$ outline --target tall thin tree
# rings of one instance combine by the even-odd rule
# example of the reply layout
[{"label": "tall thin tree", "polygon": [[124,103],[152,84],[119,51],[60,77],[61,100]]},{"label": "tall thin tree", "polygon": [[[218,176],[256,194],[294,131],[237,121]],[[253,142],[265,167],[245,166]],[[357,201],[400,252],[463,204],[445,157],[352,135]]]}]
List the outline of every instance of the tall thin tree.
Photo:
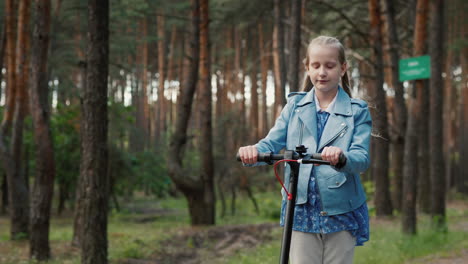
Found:
[{"label": "tall thin tree", "polygon": [[285,93],[286,75],[286,66],[284,50],[284,26],[283,22],[284,16],[284,10],[282,4],[285,1],[278,0],[274,0],[274,18],[273,43],[273,59],[275,82],[275,101],[274,105],[273,118],[272,120],[276,120],[276,118],[280,113],[283,107],[286,103]]},{"label": "tall thin tree", "polygon": [[398,68],[399,52],[398,45],[399,41],[397,31],[395,20],[395,13],[393,0],[384,0],[382,13],[385,15],[387,28],[385,36],[390,47],[391,74],[391,85],[395,93],[394,102],[393,113],[396,121],[393,125],[392,133],[393,153],[393,165],[392,165],[394,181],[393,190],[393,204],[395,208],[399,210],[401,209],[402,192],[402,175],[404,146],[407,114],[406,104],[404,98],[404,92],[403,83],[399,81],[398,74]]},{"label": "tall thin tree", "polygon": [[301,0],[292,0],[291,11],[291,28],[290,43],[289,70],[289,79],[288,77],[289,85],[289,90],[292,92],[299,90],[299,72],[300,62],[301,38],[301,4]]},{"label": "tall thin tree", "polygon": [[35,5],[35,16],[31,56],[30,105],[34,129],[34,138],[37,146],[36,151],[36,174],[31,203],[31,215],[30,224],[31,228],[30,245],[30,257],[39,260],[50,259],[49,231],[50,227],[50,217],[54,183],[55,172],[54,155],[50,124],[50,112],[48,100],[49,93],[47,68],[49,41],[51,18],[50,14],[51,6],[50,0],[43,1],[38,1]]},{"label": "tall thin tree", "polygon": [[373,87],[369,92],[374,109],[371,109],[373,120],[373,129],[378,135],[372,139],[372,148],[374,160],[371,166],[371,172],[375,182],[376,193],[375,202],[377,216],[384,216],[392,214],[392,207],[389,189],[389,177],[388,172],[389,158],[388,156],[389,152],[387,111],[386,102],[386,95],[383,89],[383,56],[382,49],[381,18],[380,5],[378,0],[369,0],[369,8],[371,28],[371,39],[373,56],[375,63],[375,79]]},{"label": "tall thin tree", "polygon": [[212,104],[211,81],[211,72],[210,67],[211,63],[210,54],[209,21],[209,0],[200,0],[200,76],[199,97],[200,95],[201,131],[200,150],[202,163],[201,176],[203,183],[204,194],[203,198],[205,206],[204,211],[205,217],[207,218],[205,224],[215,224],[215,204],[214,181],[214,167],[212,145]]},{"label": "tall thin tree", "polygon": [[83,204],[82,208],[83,225],[81,229],[82,234],[81,249],[81,260],[82,264],[107,263],[108,246],[107,235],[108,181],[108,145],[107,140],[108,124],[107,89],[109,53],[109,0],[88,0],[88,35],[86,85],[83,90],[82,101],[81,147],[82,151],[80,169],[80,176]]},{"label": "tall thin tree", "polygon": [[[416,188],[418,165],[418,160],[415,156],[415,152],[418,148],[418,136],[417,136],[422,108],[422,97],[421,95],[424,91],[424,80],[416,80],[414,86],[413,92],[410,97],[407,128],[406,133],[406,141],[404,155],[404,160],[413,162],[405,162],[403,170],[403,190],[402,213],[402,232],[409,234],[416,234],[417,229],[416,214]],[[427,31],[426,25],[428,10],[428,0],[417,0],[414,36],[414,44],[413,55],[418,56],[422,55],[425,50],[425,46]]]},{"label": "tall thin tree", "polygon": [[431,3],[431,15],[432,13],[431,23],[429,52],[432,60],[431,67],[431,73],[429,95],[430,100],[429,139],[430,161],[431,197],[431,214],[434,224],[438,227],[444,229],[446,222],[445,202],[446,204],[445,191],[446,190],[445,183],[443,149],[442,109],[443,99],[443,81],[442,77],[444,57],[443,59],[444,23],[444,0],[433,0]]},{"label": "tall thin tree", "polygon": [[[10,210],[11,227],[10,227],[11,239],[27,238],[29,234],[29,192],[25,180],[20,171],[22,135],[24,115],[24,106],[26,89],[22,82],[20,82],[21,86],[18,87],[17,77],[17,57],[22,57],[23,55],[17,53],[23,53],[27,51],[23,49],[14,50],[19,45],[15,44],[16,38],[14,23],[16,15],[15,1],[7,0],[5,6],[5,22],[7,42],[6,43],[6,64],[7,68],[6,89],[6,105],[0,130],[0,156],[2,164],[7,176],[7,180]],[[18,20],[19,26],[19,32],[26,34],[27,31],[21,30],[27,26],[24,6],[26,2],[22,2],[20,16]],[[12,143],[10,149],[7,145],[7,138],[10,132],[12,133],[11,141]],[[10,129],[13,123],[13,130]],[[17,102],[21,105],[16,106]],[[25,35],[20,38],[24,39]]]}]

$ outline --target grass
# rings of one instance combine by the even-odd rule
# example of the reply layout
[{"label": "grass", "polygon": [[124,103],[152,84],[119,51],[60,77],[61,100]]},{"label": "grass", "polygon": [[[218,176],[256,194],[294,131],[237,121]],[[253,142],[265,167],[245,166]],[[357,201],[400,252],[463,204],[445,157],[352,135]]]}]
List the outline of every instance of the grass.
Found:
[{"label": "grass", "polygon": [[[119,259],[132,258],[150,258],[162,241],[170,238],[182,230],[190,230],[190,222],[184,198],[174,199],[155,200],[147,198],[139,198],[124,206],[125,209],[120,212],[112,212],[109,217],[108,233],[109,245],[109,258],[111,263],[116,263]],[[464,206],[447,207],[449,231],[445,234],[432,231],[429,216],[419,216],[418,227],[418,235],[410,237],[402,235],[399,218],[385,219],[371,219],[371,240],[363,246],[356,249],[355,263],[364,264],[369,263],[398,264],[403,263],[426,256],[436,254],[440,256],[449,255],[456,251],[468,248],[468,230],[458,230],[454,228],[465,222],[468,217],[466,202],[458,202]],[[240,197],[236,202],[236,212],[233,216],[229,205],[224,218],[220,217],[221,205],[218,204],[217,226],[274,222],[278,222],[280,197],[279,192],[269,193],[256,193],[255,195],[260,207],[260,214],[256,214],[252,202],[245,197]],[[68,263],[72,264],[79,263],[79,250],[71,248],[69,242],[72,237],[73,220],[71,216],[53,217],[50,235],[53,259],[49,264]],[[281,239],[281,229],[274,229],[272,242],[265,243],[258,247],[241,250],[234,255],[217,259],[212,262],[218,264],[224,263],[228,264],[241,263],[247,264],[270,263],[278,263]],[[28,241],[18,242],[9,242],[9,220],[3,216],[0,220],[0,263],[10,264],[35,263],[28,260]],[[145,215],[140,212],[146,210]]]},{"label": "grass", "polygon": [[[449,227],[456,225],[460,220],[467,219],[468,215],[468,209],[462,209],[448,208],[447,212],[448,218],[449,230],[445,233],[438,232],[431,228],[431,222],[429,217],[424,215],[419,215],[418,226],[418,233],[415,237],[402,234],[401,230],[400,219],[395,217],[391,219],[384,220],[373,217],[371,220],[371,236],[370,241],[363,246],[356,248],[354,262],[360,264],[399,264],[412,261],[412,260],[437,253],[438,256],[448,256],[468,247],[468,230],[453,230]],[[245,250],[227,259],[223,259],[220,263],[231,264],[237,263],[244,264],[276,263],[279,258],[281,234],[278,234],[278,241],[274,241],[263,245],[254,249]]]}]

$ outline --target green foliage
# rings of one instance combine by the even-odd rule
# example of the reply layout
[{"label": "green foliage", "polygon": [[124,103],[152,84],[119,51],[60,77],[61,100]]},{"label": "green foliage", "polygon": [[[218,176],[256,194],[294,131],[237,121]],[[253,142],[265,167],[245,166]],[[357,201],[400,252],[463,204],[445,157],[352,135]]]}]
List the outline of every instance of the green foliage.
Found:
[{"label": "green foliage", "polygon": [[363,181],[363,186],[367,197],[373,197],[375,192],[375,186],[373,182],[374,181],[365,181],[364,183]]},{"label": "green foliage", "polygon": [[79,133],[80,121],[78,106],[70,106],[58,105],[57,114],[52,115],[51,120],[51,127],[54,145],[54,149],[56,170],[56,181],[67,186],[70,192],[75,189],[77,179],[79,175],[80,161],[81,154],[80,151],[80,138]]}]

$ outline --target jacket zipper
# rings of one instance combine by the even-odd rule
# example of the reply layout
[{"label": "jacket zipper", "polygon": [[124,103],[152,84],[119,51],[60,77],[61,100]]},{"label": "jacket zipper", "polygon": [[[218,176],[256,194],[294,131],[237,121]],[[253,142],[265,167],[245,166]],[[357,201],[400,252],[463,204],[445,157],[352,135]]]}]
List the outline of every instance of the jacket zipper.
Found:
[{"label": "jacket zipper", "polygon": [[297,145],[302,145],[303,133],[304,124],[302,120],[299,119],[300,123],[300,131],[299,140],[299,144]]},{"label": "jacket zipper", "polygon": [[345,127],[339,131],[334,137],[329,140],[324,144],[322,145],[325,146],[334,140],[342,134],[343,132],[344,131],[348,128],[346,127]]}]

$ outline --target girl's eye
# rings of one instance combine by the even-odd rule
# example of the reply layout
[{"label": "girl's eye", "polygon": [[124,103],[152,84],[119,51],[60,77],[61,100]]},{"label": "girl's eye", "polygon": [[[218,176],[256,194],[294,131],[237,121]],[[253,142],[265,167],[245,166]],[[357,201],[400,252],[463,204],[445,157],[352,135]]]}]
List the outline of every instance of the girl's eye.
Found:
[{"label": "girl's eye", "polygon": [[335,67],[335,64],[328,64],[326,65],[328,69],[329,67],[330,69]]},{"label": "girl's eye", "polygon": [[320,65],[318,63],[314,63],[310,66],[316,69],[319,68]]}]

